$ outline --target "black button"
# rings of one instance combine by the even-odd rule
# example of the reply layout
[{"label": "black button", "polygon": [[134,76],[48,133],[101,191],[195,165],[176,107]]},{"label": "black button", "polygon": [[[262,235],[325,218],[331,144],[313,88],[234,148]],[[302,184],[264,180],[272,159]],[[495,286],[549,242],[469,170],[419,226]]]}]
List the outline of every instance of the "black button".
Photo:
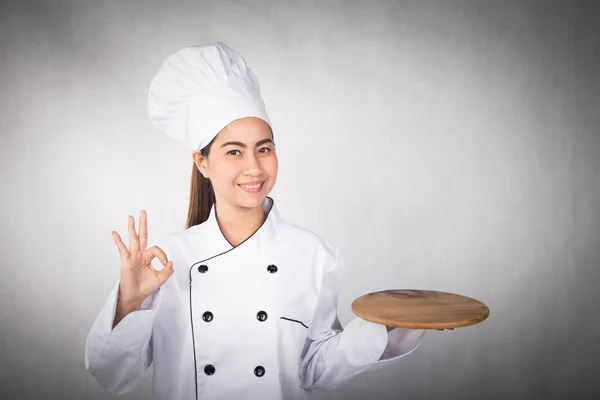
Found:
[{"label": "black button", "polygon": [[211,312],[207,311],[203,313],[202,317],[205,322],[209,322],[213,320],[213,314]]},{"label": "black button", "polygon": [[264,367],[260,366],[257,366],[254,371],[254,373],[257,377],[261,377],[265,374],[265,370]]},{"label": "black button", "polygon": [[272,273],[276,273],[278,269],[276,265],[275,265],[272,264],[267,267],[268,272]]},{"label": "black button", "polygon": [[268,316],[266,312],[264,311],[259,311],[257,314],[257,319],[262,322],[266,320]]},{"label": "black button", "polygon": [[213,375],[215,372],[215,367],[213,365],[209,364],[205,366],[204,371],[206,375]]},{"label": "black button", "polygon": [[200,273],[204,273],[208,271],[208,266],[204,265],[200,265],[198,268],[198,270]]}]

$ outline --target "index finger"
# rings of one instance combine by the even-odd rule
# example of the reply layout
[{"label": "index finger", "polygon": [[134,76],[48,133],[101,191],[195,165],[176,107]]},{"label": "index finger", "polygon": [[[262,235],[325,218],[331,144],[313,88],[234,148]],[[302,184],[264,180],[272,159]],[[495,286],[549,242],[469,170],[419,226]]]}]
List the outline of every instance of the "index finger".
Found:
[{"label": "index finger", "polygon": [[147,250],[147,254],[152,255],[151,259],[155,257],[159,258],[159,259],[164,266],[168,261],[168,259],[165,252],[159,247],[155,245],[153,246]]}]

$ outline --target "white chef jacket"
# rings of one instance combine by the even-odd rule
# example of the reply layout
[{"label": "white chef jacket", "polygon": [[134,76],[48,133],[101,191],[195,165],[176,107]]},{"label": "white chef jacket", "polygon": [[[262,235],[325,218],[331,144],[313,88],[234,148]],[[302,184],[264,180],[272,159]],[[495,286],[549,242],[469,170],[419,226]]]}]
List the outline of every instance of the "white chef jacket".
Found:
[{"label": "white chef jacket", "polygon": [[[85,350],[85,366],[100,384],[111,392],[122,394],[135,390],[146,370],[153,362],[153,399],[212,400],[235,399],[289,400],[312,399],[311,390],[334,387],[362,372],[385,366],[415,350],[423,339],[426,330],[397,328],[388,333],[385,326],[354,317],[343,330],[337,315],[337,305],[344,263],[339,251],[318,235],[281,219],[272,198],[266,197],[262,207],[268,214],[262,225],[248,239],[236,246],[231,245],[220,230],[213,206],[208,220],[184,231],[165,235],[153,243],[163,249],[173,263],[175,272],[166,283],[146,299],[139,310],[129,314],[112,330],[119,286],[117,282],[88,333]],[[152,264],[159,270],[163,267],[156,258]]]}]

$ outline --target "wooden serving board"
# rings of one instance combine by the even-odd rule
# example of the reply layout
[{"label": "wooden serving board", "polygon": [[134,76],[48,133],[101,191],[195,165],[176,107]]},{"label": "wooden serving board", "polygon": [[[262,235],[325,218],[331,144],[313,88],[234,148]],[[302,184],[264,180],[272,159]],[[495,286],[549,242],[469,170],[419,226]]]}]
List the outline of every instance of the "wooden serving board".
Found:
[{"label": "wooden serving board", "polygon": [[438,291],[407,289],[400,290],[388,290],[375,292],[364,295],[354,300],[352,304],[352,311],[359,317],[368,321],[377,323],[396,328],[425,329],[452,329],[476,324],[486,319],[489,315],[489,309],[484,303],[468,297],[456,294]]}]

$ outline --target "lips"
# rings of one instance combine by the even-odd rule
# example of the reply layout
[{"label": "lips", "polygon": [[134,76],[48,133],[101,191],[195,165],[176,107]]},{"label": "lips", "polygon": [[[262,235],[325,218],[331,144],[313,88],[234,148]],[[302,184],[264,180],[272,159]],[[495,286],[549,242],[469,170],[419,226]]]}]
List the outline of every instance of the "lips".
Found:
[{"label": "lips", "polygon": [[239,184],[240,186],[244,185],[245,186],[251,186],[259,184],[265,181],[257,180],[259,181],[255,181],[247,182]]},{"label": "lips", "polygon": [[238,184],[242,189],[243,190],[250,193],[256,193],[262,191],[262,190],[264,186],[264,181],[256,181],[252,183]]}]

